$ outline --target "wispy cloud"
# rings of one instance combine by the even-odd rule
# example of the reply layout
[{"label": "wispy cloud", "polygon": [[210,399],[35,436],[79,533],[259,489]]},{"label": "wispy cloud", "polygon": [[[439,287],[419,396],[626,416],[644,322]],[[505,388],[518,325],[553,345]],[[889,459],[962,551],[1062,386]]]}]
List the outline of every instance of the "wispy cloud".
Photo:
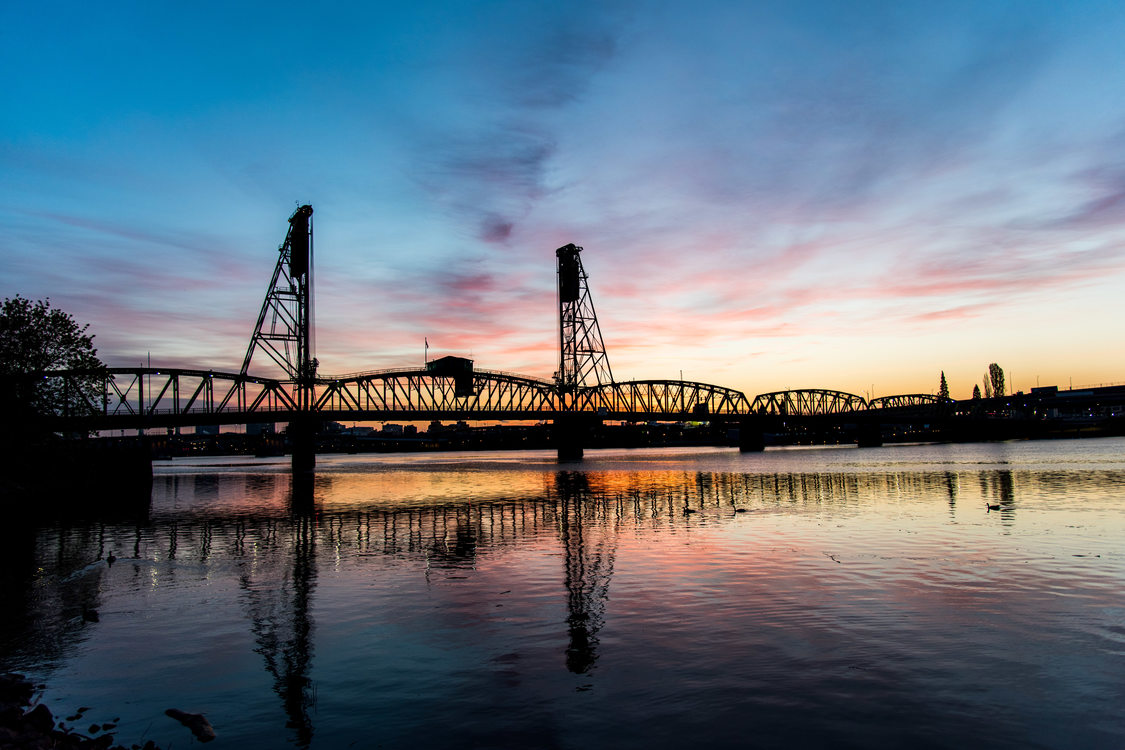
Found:
[{"label": "wispy cloud", "polygon": [[[26,77],[12,84],[16,105],[0,127],[3,159],[16,178],[0,186],[0,216],[6,225],[0,281],[14,292],[50,295],[96,325],[102,352],[129,359],[158,348],[177,361],[239,362],[295,198],[317,207],[317,340],[324,367],[341,371],[418,361],[423,338],[442,351],[474,354],[482,366],[548,375],[557,356],[553,249],[567,242],[581,244],[606,342],[623,371],[657,378],[678,365],[741,377],[738,363],[753,355],[756,379],[801,380],[798,363],[817,373],[839,367],[841,340],[873,360],[888,338],[910,336],[903,346],[970,347],[947,332],[1007,310],[1017,322],[1055,304],[1074,330],[1093,338],[1102,322],[1075,317],[1094,294],[1106,320],[1125,312],[1107,288],[1122,277],[1125,237],[1125,171],[1121,159],[1125,59],[1116,35],[1125,11],[1109,6],[935,4],[733,3],[703,0],[689,8],[675,2],[408,6],[343,24],[333,14],[308,13],[307,53],[264,83],[276,51],[255,43],[248,61],[233,35],[218,33],[209,58],[192,62],[192,76],[172,68],[191,51],[187,30],[156,51],[144,41],[164,27],[154,9],[114,36],[136,53],[142,75],[115,88],[121,64],[85,55],[83,80],[97,85],[78,118],[42,93],[62,90],[81,31],[63,23],[57,30],[60,65],[31,48]],[[142,83],[165,75],[172,89],[149,92]],[[1103,369],[1125,364],[1121,355],[1102,353]]]}]

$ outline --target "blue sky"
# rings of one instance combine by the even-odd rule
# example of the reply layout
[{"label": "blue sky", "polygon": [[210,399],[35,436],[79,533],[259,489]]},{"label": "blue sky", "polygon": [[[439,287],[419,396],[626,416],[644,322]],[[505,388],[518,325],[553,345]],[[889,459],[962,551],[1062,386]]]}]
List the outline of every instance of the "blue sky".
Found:
[{"label": "blue sky", "polygon": [[1125,80],[1125,4],[1108,2],[796,2],[496,2],[271,4],[153,4],[7,3],[0,12],[0,66],[7,84],[0,119],[0,294],[50,299],[90,326],[104,361],[238,369],[292,210],[304,201],[315,208],[317,356],[330,374],[419,363],[427,337],[433,354],[471,354],[481,367],[548,377],[557,365],[553,249],[570,241],[581,246],[611,363],[618,379],[685,377],[756,392],[818,386],[876,395],[934,391],[943,369],[956,396],[966,396],[994,360],[1017,386],[1125,381]]}]

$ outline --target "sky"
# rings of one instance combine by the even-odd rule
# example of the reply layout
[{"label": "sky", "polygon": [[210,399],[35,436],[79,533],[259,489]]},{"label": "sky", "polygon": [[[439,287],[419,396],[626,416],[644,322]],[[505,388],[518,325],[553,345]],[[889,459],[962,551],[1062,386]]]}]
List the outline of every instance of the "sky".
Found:
[{"label": "sky", "polygon": [[[0,68],[6,80],[0,130],[0,295],[45,298],[89,325],[103,362],[239,370],[292,212],[302,202],[314,207],[316,353],[325,374],[421,365],[425,354],[471,356],[478,367],[550,378],[559,361],[554,249],[578,244],[615,379],[694,379],[756,394],[792,388],[827,388],[865,395],[936,392],[943,371],[954,397],[967,398],[995,361],[1015,389],[1125,382],[1125,4],[1118,2],[826,2],[614,2],[114,3],[96,6],[48,1],[0,5]],[[250,369],[271,373],[260,353]]]}]

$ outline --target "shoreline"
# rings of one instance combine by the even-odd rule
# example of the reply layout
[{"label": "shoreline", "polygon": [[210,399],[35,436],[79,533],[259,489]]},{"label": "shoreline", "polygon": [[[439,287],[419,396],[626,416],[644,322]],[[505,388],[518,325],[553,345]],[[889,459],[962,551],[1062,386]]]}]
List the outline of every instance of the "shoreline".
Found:
[{"label": "shoreline", "polygon": [[[133,744],[128,747],[115,743],[115,723],[92,724],[88,730],[91,734],[84,734],[56,719],[46,704],[35,700],[35,694],[39,689],[22,675],[11,673],[0,674],[0,747],[49,748],[63,750],[160,750],[153,740],[149,740],[143,744]],[[85,709],[81,708],[67,720],[80,721]]]}]

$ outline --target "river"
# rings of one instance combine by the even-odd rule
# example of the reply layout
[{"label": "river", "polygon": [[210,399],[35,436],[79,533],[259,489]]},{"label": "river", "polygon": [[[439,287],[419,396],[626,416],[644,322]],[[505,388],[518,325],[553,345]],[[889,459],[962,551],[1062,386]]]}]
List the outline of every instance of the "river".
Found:
[{"label": "river", "polygon": [[0,636],[0,665],[43,684],[42,699],[59,718],[89,706],[75,728],[112,721],[118,742],[182,747],[195,741],[164,709],[205,713],[218,734],[211,748],[516,748],[827,747],[840,748],[1123,748],[1125,737],[1125,438],[1087,440],[773,450],[751,455],[718,448],[589,451],[581,463],[560,464],[547,452],[449,453],[320,457],[315,478],[293,482],[286,459],[201,459],[158,462],[148,514],[41,525],[5,554],[7,612]]}]

